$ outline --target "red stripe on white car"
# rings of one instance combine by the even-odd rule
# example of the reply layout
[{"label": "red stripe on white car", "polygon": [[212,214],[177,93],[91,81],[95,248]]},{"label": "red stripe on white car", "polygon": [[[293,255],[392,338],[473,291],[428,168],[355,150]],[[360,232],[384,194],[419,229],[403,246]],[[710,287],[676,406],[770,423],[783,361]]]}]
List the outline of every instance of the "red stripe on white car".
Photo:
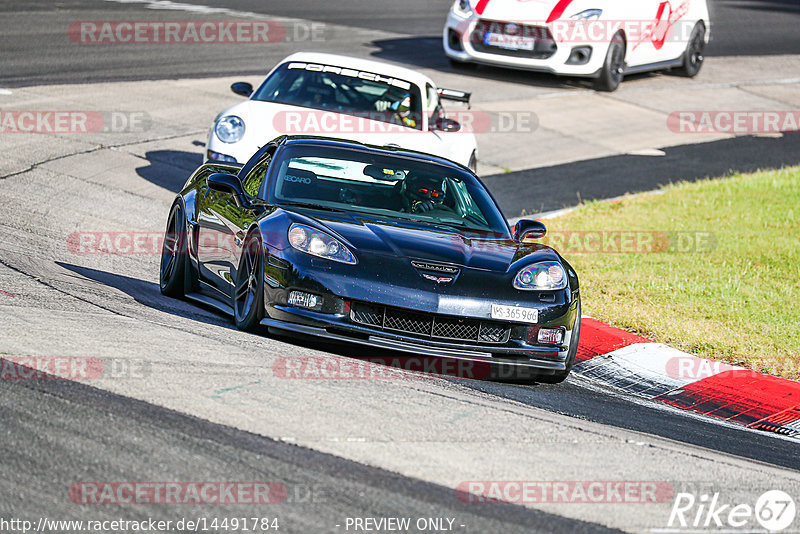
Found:
[{"label": "red stripe on white car", "polygon": [[475,11],[480,15],[482,15],[486,7],[486,6],[489,2],[489,0],[479,0],[475,8]]},{"label": "red stripe on white car", "polygon": [[560,0],[553,9],[545,22],[549,23],[561,18],[563,14],[567,7],[571,4],[573,0]]}]

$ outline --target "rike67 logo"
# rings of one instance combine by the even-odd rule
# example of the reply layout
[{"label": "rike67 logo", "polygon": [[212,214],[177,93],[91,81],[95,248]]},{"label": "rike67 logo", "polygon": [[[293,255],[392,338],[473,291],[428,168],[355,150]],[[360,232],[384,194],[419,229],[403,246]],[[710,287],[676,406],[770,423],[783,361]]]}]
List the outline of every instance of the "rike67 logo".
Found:
[{"label": "rike67 logo", "polygon": [[796,505],[791,496],[780,490],[770,490],[761,495],[754,504],[746,503],[727,503],[720,499],[720,493],[704,494],[698,497],[690,493],[678,493],[675,498],[668,522],[669,530],[673,532],[707,530],[729,531],[736,529],[759,530],[763,529],[769,532],[780,532],[791,526],[796,516]]}]

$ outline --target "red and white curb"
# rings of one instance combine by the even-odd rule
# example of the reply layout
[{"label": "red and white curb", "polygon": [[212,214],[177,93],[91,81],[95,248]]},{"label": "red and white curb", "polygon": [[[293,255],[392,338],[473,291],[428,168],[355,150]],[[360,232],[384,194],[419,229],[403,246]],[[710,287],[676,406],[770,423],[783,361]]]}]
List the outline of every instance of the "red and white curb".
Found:
[{"label": "red and white curb", "polygon": [[580,343],[573,372],[582,376],[632,394],[683,409],[761,430],[769,431],[800,439],[800,383],[697,357],[637,335],[629,333],[588,317],[582,317]]}]

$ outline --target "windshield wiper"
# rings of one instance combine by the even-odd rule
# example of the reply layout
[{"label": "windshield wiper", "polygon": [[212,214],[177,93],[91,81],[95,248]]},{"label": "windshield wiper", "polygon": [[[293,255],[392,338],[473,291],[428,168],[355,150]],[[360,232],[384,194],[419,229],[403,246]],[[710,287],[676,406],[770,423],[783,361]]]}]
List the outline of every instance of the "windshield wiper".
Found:
[{"label": "windshield wiper", "polygon": [[281,204],[290,206],[307,208],[335,212],[345,212],[345,210],[337,208],[310,203],[302,202],[288,201],[290,202],[284,202]]}]

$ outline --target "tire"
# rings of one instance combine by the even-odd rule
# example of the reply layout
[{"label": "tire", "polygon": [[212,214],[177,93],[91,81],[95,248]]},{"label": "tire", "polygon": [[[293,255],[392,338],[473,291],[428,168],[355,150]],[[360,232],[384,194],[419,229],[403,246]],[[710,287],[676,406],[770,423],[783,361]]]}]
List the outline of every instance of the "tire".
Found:
[{"label": "tire", "polygon": [[626,46],[622,33],[615,34],[610,43],[603,66],[600,71],[600,75],[595,81],[595,89],[599,91],[612,92],[616,90],[622,81]]},{"label": "tire", "polygon": [[705,37],[705,25],[699,21],[695,26],[692,32],[683,57],[683,65],[675,71],[680,75],[691,78],[695,77],[699,73],[704,61]]},{"label": "tire", "polygon": [[469,160],[468,167],[474,174],[477,174],[477,156],[476,151],[473,151]]},{"label": "tire", "polygon": [[264,251],[260,240],[252,234],[247,239],[243,248],[235,283],[233,297],[234,320],[238,329],[251,332],[255,331],[264,315],[263,293],[264,275]]},{"label": "tire", "polygon": [[566,362],[567,366],[565,370],[557,372],[553,374],[545,375],[541,375],[536,378],[535,382],[550,384],[557,384],[563,382],[568,377],[575,362],[579,342],[581,323],[581,305],[579,300],[578,304],[576,324],[573,330]]},{"label": "tire", "polygon": [[160,289],[163,294],[171,297],[180,298],[185,295],[185,284],[187,253],[187,226],[183,206],[179,203],[175,203],[169,215],[163,243],[160,267]]}]

